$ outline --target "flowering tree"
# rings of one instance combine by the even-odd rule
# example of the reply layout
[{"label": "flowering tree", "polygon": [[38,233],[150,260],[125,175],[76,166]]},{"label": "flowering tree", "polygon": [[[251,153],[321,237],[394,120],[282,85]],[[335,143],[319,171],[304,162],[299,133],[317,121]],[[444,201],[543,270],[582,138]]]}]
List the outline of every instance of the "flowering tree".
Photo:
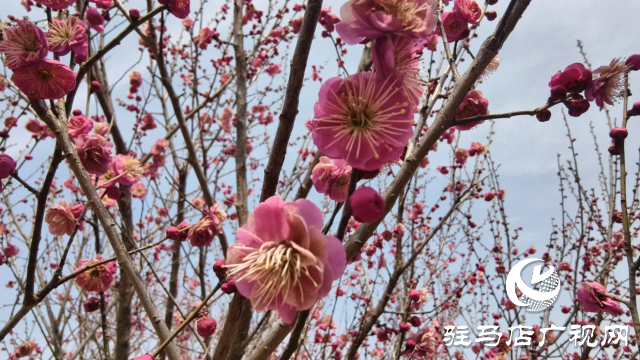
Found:
[{"label": "flowering tree", "polygon": [[[625,55],[593,69],[580,42],[579,51],[584,60],[549,76],[549,99],[538,108],[493,114],[481,86],[501,64],[498,54],[532,1],[485,0],[351,0],[341,3],[340,17],[319,0],[294,5],[288,1],[94,0],[22,0],[24,14],[2,18],[0,96],[4,129],[1,134],[0,276],[6,283],[0,338],[8,358],[201,359],[347,359],[368,358],[463,359],[638,358],[638,269],[639,169],[632,169],[637,144],[626,128],[640,112],[640,101],[632,105],[631,78],[640,67],[640,55]],[[546,243],[523,247],[518,241],[524,230],[508,221],[509,208],[491,147],[500,119],[523,117],[551,121],[553,107],[566,125],[570,151],[557,159],[561,212]],[[507,273],[516,263],[536,254],[556,269],[565,302],[531,314],[507,297]],[[571,117],[580,117],[593,106],[605,111],[611,144],[606,152],[600,151],[594,130],[595,155],[586,161],[599,164],[598,190],[581,177],[572,131]],[[590,343],[608,335],[607,325],[629,324],[629,338],[576,349],[574,338],[545,330],[551,326],[594,326],[577,340]],[[504,326],[490,342],[449,343],[447,329],[464,324],[477,339],[476,325]],[[312,49],[323,44],[333,51],[320,60],[310,56]],[[302,96],[303,88],[318,86],[319,92],[313,100]],[[466,140],[479,128],[491,128],[489,136]],[[623,103],[621,118],[609,112],[615,102]],[[353,51],[362,51],[359,63],[344,60]],[[481,40],[480,28],[491,34]]]}]

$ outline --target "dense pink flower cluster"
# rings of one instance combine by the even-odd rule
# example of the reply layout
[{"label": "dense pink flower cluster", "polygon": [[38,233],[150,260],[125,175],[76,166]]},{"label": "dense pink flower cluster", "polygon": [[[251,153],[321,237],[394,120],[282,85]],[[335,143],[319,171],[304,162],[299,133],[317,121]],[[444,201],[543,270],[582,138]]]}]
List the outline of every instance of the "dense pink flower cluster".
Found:
[{"label": "dense pink flower cluster", "polygon": [[[76,87],[76,74],[67,66],[58,61],[46,59],[50,46],[52,52],[58,55],[73,51],[86,58],[87,39],[83,26],[79,26],[76,21],[54,23],[49,34],[45,34],[40,28],[27,20],[17,20],[17,25],[5,30],[5,39],[0,43],[0,53],[5,53],[7,60],[7,65],[13,72],[11,79],[18,88],[29,97],[40,100],[53,99],[60,99]],[[48,45],[48,38],[52,41],[52,45]]]}]

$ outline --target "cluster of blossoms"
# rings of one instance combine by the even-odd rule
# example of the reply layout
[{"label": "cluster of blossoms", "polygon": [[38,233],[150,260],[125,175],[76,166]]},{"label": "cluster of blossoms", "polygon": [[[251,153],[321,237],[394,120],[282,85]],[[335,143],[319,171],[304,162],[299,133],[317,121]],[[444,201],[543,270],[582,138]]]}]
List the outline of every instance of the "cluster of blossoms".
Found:
[{"label": "cluster of blossoms", "polygon": [[6,54],[6,66],[14,72],[10,80],[25,94],[31,98],[41,100],[62,98],[76,87],[76,74],[67,66],[58,61],[47,59],[49,51],[57,55],[65,54],[72,51],[81,59],[86,59],[87,49],[87,37],[83,22],[74,17],[69,17],[65,22],[59,21],[52,24],[49,33],[45,34],[39,27],[27,20],[16,20],[16,26],[6,29],[4,39],[0,44],[0,53]]},{"label": "cluster of blossoms", "polygon": [[[342,78],[338,77],[327,80],[322,86],[310,125],[314,142],[320,151],[325,155],[313,171],[313,183],[318,192],[328,195],[332,200],[345,201],[353,167],[364,179],[372,171],[374,176],[387,164],[399,161],[414,131],[413,122],[415,114],[419,109],[424,89],[419,74],[419,64],[422,51],[426,48],[434,50],[439,36],[436,12],[439,3],[434,0],[405,0],[397,1],[375,0],[360,1],[350,0],[341,7],[342,20],[335,27],[346,44],[371,43],[374,70]],[[477,24],[483,12],[474,0],[455,0],[452,11],[443,14],[443,22],[448,42],[457,41],[469,36],[468,24]],[[379,221],[384,214],[384,202],[380,203],[381,196],[372,190],[357,189],[349,205],[356,218],[368,222]],[[488,114],[488,101],[479,90],[472,90],[465,97],[456,114],[457,119],[461,120]],[[457,130],[468,130],[482,121],[457,126]]]}]

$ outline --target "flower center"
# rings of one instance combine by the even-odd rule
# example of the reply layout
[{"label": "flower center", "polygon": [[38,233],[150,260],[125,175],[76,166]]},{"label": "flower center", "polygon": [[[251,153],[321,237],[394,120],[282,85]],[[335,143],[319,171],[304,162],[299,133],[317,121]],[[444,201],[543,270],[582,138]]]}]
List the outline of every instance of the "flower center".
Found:
[{"label": "flower center", "polygon": [[303,292],[300,280],[304,274],[316,287],[321,285],[315,283],[309,271],[309,265],[315,266],[318,271],[323,271],[316,263],[306,264],[300,253],[289,244],[282,244],[264,243],[260,249],[245,256],[242,262],[237,264],[228,264],[229,274],[236,282],[244,280],[252,281],[257,283],[253,293],[253,298],[264,304],[270,304],[281,295],[284,299],[293,291],[298,291],[302,296]]},{"label": "flower center", "polygon": [[54,77],[53,76],[52,72],[46,69],[42,69],[42,70],[37,71],[36,75],[38,79],[42,80],[43,81],[47,81]]},{"label": "flower center", "polygon": [[420,7],[420,5],[414,1],[404,0],[378,0],[379,5],[381,10],[393,16],[401,22],[403,26],[409,30],[414,27],[419,27],[421,18],[420,17],[422,12],[426,11],[426,5]]},{"label": "flower center", "polygon": [[365,131],[371,127],[372,119],[373,117],[370,115],[369,110],[366,106],[364,107],[359,104],[352,104],[350,113],[349,117],[351,126],[354,128],[354,131],[362,130]]},{"label": "flower center", "polygon": [[101,148],[93,147],[86,150],[87,157],[92,161],[95,162],[99,162],[103,160]]}]

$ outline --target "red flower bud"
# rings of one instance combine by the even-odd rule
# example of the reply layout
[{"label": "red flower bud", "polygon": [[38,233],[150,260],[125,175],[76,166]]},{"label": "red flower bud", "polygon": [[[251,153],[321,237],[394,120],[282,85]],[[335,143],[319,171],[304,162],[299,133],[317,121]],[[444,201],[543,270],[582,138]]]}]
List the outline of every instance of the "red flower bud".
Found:
[{"label": "red flower bud", "polygon": [[489,11],[485,13],[487,20],[492,21],[496,19],[497,17],[497,13],[494,11]]},{"label": "red flower bud", "polygon": [[215,331],[217,327],[217,323],[213,318],[209,317],[203,317],[198,321],[197,328],[197,333],[201,336],[206,338],[207,337],[211,336]]},{"label": "red flower bud", "polygon": [[221,282],[225,280],[227,275],[227,269],[225,266],[225,260],[218,260],[213,266],[213,270],[217,277]]},{"label": "red flower bud", "polygon": [[626,59],[625,64],[628,68],[628,69],[632,71],[636,71],[640,70],[640,54],[635,54],[630,56]]},{"label": "red flower bud", "polygon": [[94,297],[90,297],[84,302],[83,306],[85,311],[88,312],[92,312],[97,311],[100,307],[100,301],[98,298]]},{"label": "red flower bud", "polygon": [[234,281],[231,279],[228,280],[228,281],[221,286],[221,290],[225,293],[227,294],[231,294],[236,292],[236,287]]},{"label": "red flower bud", "polygon": [[377,191],[370,187],[365,186],[356,190],[349,199],[349,205],[355,219],[360,222],[374,222],[380,220],[384,215],[385,205],[384,200]]},{"label": "red flower bud", "polygon": [[620,141],[625,139],[628,135],[628,130],[625,128],[614,128],[610,130],[609,136],[615,141]]},{"label": "red flower bud", "polygon": [[141,15],[139,9],[135,8],[132,8],[129,10],[129,14],[132,19],[132,20],[136,20],[140,18]]},{"label": "red flower bud", "polygon": [[536,113],[536,118],[539,120],[537,121],[544,122],[549,121],[551,117],[551,112],[547,109],[546,109]]},{"label": "red flower bud", "polygon": [[172,226],[168,228],[166,232],[166,237],[171,240],[176,240],[180,239],[180,231],[177,227],[173,226]]}]

